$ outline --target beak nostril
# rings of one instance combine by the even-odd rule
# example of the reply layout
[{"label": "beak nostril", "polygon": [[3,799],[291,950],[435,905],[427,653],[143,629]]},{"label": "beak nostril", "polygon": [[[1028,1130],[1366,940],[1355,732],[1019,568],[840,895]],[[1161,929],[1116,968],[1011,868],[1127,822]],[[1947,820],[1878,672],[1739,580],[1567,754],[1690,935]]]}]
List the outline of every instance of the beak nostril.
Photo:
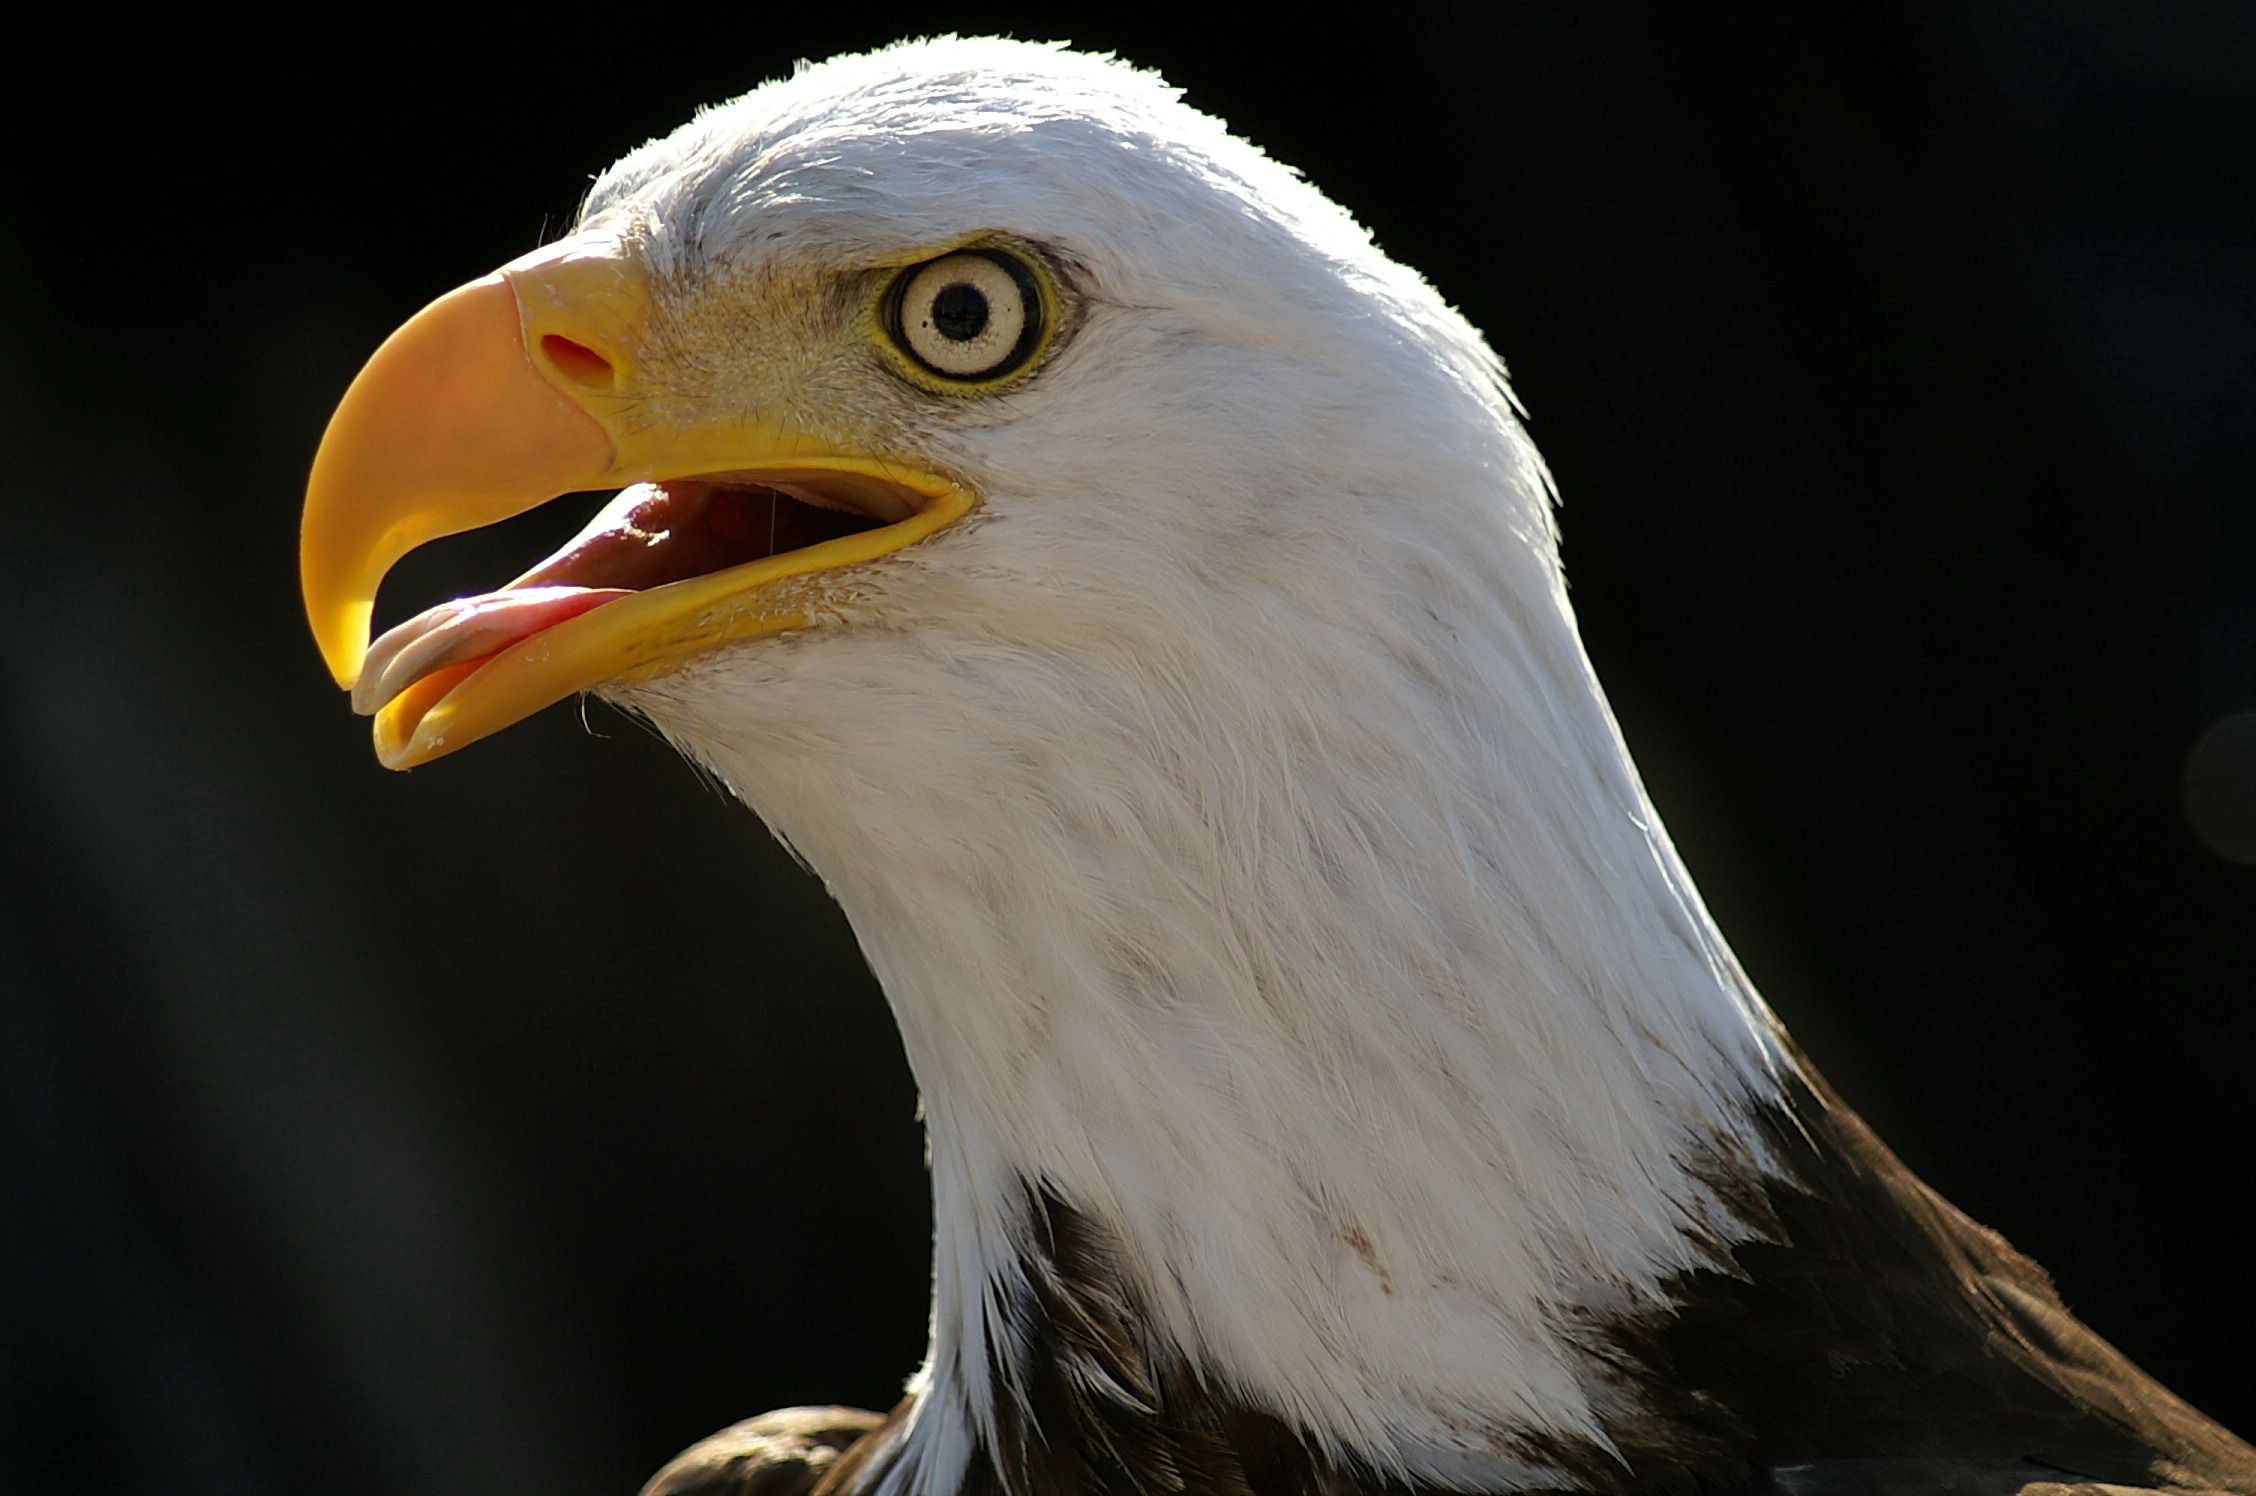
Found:
[{"label": "beak nostril", "polygon": [[607,391],[616,387],[617,371],[611,361],[593,349],[562,335],[548,334],[539,339],[540,350],[549,366],[564,379],[583,388]]}]

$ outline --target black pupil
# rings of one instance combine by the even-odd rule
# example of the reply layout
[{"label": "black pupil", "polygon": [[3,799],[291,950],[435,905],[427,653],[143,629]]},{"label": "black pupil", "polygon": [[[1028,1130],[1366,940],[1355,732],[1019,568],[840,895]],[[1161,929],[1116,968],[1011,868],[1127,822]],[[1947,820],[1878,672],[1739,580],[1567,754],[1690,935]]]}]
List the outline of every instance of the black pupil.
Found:
[{"label": "black pupil", "polygon": [[944,287],[932,302],[931,323],[937,331],[950,341],[965,342],[973,340],[986,328],[989,318],[989,306],[985,294],[968,283],[958,282]]}]

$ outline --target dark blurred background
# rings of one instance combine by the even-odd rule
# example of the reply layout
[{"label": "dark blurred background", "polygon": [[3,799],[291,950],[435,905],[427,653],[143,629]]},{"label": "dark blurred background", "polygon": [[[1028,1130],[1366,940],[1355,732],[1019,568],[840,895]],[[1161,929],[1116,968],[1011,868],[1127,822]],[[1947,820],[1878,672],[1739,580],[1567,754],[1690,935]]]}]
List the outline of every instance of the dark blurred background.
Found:
[{"label": "dark blurred background", "polygon": [[[814,57],[939,28],[1064,37],[1149,63],[1339,198],[1484,328],[1507,357],[1564,494],[1567,554],[1591,649],[1682,849],[1764,990],[1836,1081],[1928,1179],[2052,1268],[2072,1306],[2202,1408],[2256,1435],[2256,1302],[2244,1216],[2256,1191],[2255,1017],[2256,542],[2256,6],[1972,1],[1841,6],[1387,5],[1344,19],[1041,6],[636,8],[595,26],[537,14],[424,28],[357,11],[348,36],[88,33],[46,57],[19,51],[1,252],[0,422],[14,485],[0,537],[0,780],[9,884],[0,906],[0,1491],[618,1496],[688,1440],[760,1408],[821,1399],[887,1406],[923,1348],[929,1223],[912,1091],[883,1005],[821,890],[642,730],[600,708],[560,709],[411,777],[381,773],[304,633],[293,582],[298,487],[328,411],[367,352],[425,299],[529,249],[567,219],[593,170],[692,111]],[[539,516],[411,563],[395,598],[487,587],[577,523]]]}]

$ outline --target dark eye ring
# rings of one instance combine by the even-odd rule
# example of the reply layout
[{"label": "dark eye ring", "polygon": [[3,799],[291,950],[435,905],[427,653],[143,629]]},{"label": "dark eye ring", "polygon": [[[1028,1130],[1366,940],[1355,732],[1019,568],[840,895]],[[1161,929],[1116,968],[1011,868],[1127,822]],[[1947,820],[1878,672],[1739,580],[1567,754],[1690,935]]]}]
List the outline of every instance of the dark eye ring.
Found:
[{"label": "dark eye ring", "polygon": [[893,339],[924,371],[950,381],[989,381],[1022,367],[1042,344],[1045,305],[1032,271],[1016,257],[999,250],[975,249],[954,252],[906,270],[895,280],[888,302],[888,325]]}]

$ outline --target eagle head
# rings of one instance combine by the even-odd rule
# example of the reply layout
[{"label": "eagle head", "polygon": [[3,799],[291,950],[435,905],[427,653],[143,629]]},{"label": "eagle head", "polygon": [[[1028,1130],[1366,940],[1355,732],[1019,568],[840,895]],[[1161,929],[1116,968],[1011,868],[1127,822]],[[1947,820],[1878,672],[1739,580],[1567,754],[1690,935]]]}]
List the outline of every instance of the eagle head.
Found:
[{"label": "eagle head", "polygon": [[[383,345],[347,393],[317,454],[303,517],[302,582],[315,637],[394,768],[421,766],[578,691],[640,713],[768,821],[841,901],[888,996],[922,1092],[936,1193],[932,1350],[871,1474],[889,1489],[1040,1489],[1186,1489],[1107,1476],[1131,1446],[1191,1484],[1278,1490],[1483,1489],[1735,1480],[1869,1445],[1732,1398],[1842,1388],[1834,1409],[1918,1407],[1933,1447],[1976,1451],[1980,1408],[2040,1406],[2067,1431],[2041,1457],[2069,1461],[2104,1427],[2114,1471],[2167,1447],[2192,1468],[2211,1435],[2076,1389],[2144,1386],[2058,1306],[2037,1272],[1910,1181],[1800,1065],[1709,919],[1647,799],[1582,649],[1560,574],[1547,478],[1481,336],[1319,192],[1140,71],[1050,46],[948,39],[824,63],[707,112],[603,173],[570,234],[434,302]],[[369,641],[378,583],[414,546],[600,487],[619,490],[575,540],[494,592],[443,602]],[[1767,1327],[1790,1349],[1742,1376],[1743,1342]]]}]

